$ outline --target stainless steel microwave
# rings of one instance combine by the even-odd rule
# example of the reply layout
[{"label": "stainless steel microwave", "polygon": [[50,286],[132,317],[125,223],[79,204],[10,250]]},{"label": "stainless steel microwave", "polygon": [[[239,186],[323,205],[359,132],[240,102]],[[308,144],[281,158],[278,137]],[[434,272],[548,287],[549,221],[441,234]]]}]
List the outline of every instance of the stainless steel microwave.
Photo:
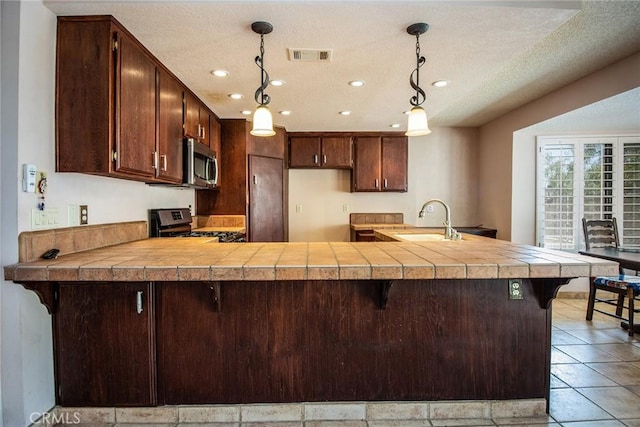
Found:
[{"label": "stainless steel microwave", "polygon": [[184,173],[183,185],[199,189],[214,189],[217,183],[218,171],[218,164],[216,156],[216,152],[193,138],[185,138],[184,143],[184,151],[183,149],[184,160],[183,175]]}]

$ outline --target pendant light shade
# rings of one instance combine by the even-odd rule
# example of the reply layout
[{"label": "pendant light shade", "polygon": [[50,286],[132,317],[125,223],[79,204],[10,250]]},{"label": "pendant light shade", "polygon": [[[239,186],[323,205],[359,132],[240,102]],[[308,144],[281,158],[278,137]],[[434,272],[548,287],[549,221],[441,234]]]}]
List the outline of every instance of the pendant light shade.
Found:
[{"label": "pendant light shade", "polygon": [[256,136],[271,136],[275,135],[275,130],[274,132],[273,125],[272,116],[269,109],[266,105],[259,105],[256,109],[253,115],[253,127],[249,134]]},{"label": "pendant light shade", "polygon": [[410,85],[417,92],[410,100],[410,104],[413,106],[408,117],[408,122],[406,136],[420,136],[429,134],[431,131],[428,126],[427,116],[425,111],[421,106],[426,97],[424,90],[419,85],[419,74],[420,68],[426,62],[425,57],[420,55],[420,49],[419,36],[427,31],[429,27],[427,23],[417,23],[411,25],[407,28],[407,32],[411,35],[416,36],[416,67],[410,76]]},{"label": "pendant light shade", "polygon": [[261,84],[255,93],[255,101],[259,104],[254,113],[253,118],[253,127],[249,134],[256,136],[263,137],[276,135],[273,129],[273,123],[272,116],[267,106],[270,101],[270,97],[264,91],[267,87],[269,83],[269,76],[267,72],[264,68],[264,35],[272,32],[273,27],[270,23],[261,21],[253,22],[251,27],[254,32],[260,35],[260,55],[255,57],[255,64],[260,67],[261,73]]},{"label": "pendant light shade", "polygon": [[408,117],[408,125],[407,130],[405,134],[407,136],[420,136],[429,134],[431,131],[428,126],[427,116],[426,113],[422,107],[417,106],[412,108]]}]

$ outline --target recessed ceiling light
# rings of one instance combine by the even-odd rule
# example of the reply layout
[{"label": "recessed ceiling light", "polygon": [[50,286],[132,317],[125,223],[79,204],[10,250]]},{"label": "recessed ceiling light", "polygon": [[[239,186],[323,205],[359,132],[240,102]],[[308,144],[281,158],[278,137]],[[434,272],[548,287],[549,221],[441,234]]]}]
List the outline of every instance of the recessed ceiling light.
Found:
[{"label": "recessed ceiling light", "polygon": [[285,110],[278,112],[282,115],[291,115],[292,113],[292,112],[288,110]]},{"label": "recessed ceiling light", "polygon": [[250,110],[243,110],[242,109],[241,114],[246,115],[251,115],[252,113],[252,111]]},{"label": "recessed ceiling light", "polygon": [[283,86],[285,83],[285,81],[281,80],[270,80],[270,84],[273,86]]},{"label": "recessed ceiling light", "polygon": [[390,127],[393,128],[398,128],[402,125],[395,123],[393,124],[391,124]]},{"label": "recessed ceiling light", "polygon": [[211,71],[211,74],[217,77],[227,77],[229,74],[229,72],[225,70],[215,70]]},{"label": "recessed ceiling light", "polygon": [[348,84],[353,87],[360,87],[364,86],[365,82],[366,81],[360,80],[353,80],[355,81],[350,81]]},{"label": "recessed ceiling light", "polygon": [[431,84],[435,87],[444,87],[448,85],[449,83],[449,81],[445,80],[437,80],[439,81],[435,81]]},{"label": "recessed ceiling light", "polygon": [[228,95],[230,98],[235,100],[242,99],[243,97],[243,95],[238,93],[233,93]]},{"label": "recessed ceiling light", "polygon": [[340,111],[339,114],[345,116],[350,115],[351,113],[351,111]]}]

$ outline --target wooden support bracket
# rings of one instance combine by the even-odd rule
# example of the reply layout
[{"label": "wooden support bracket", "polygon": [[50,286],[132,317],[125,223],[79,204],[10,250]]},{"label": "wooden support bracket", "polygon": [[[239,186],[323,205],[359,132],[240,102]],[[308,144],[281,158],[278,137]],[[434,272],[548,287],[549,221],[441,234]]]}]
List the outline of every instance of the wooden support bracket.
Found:
[{"label": "wooden support bracket", "polygon": [[555,298],[560,287],[567,284],[567,283],[574,278],[538,278],[534,279],[530,279],[533,285],[536,297],[540,308],[546,309],[550,308],[551,301]]},{"label": "wooden support bracket", "polygon": [[57,302],[56,295],[58,291],[58,287],[56,282],[15,282],[21,284],[25,289],[32,290],[38,297],[40,301],[45,307],[49,314],[54,314],[57,309]]}]

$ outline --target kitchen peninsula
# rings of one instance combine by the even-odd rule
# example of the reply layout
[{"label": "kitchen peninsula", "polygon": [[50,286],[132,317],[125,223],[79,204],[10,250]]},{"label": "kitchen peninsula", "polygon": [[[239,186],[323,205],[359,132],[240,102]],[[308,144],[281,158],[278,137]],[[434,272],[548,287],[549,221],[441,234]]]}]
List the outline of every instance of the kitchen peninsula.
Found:
[{"label": "kitchen peninsula", "polygon": [[429,401],[471,400],[528,402],[544,411],[549,392],[551,302],[558,288],[573,278],[617,273],[617,264],[604,260],[465,234],[463,240],[392,242],[211,243],[209,238],[143,239],[64,255],[52,260],[32,260],[5,267],[5,278],[35,291],[53,316],[57,401],[61,406],[145,406],[187,404],[228,404],[262,402]]}]

